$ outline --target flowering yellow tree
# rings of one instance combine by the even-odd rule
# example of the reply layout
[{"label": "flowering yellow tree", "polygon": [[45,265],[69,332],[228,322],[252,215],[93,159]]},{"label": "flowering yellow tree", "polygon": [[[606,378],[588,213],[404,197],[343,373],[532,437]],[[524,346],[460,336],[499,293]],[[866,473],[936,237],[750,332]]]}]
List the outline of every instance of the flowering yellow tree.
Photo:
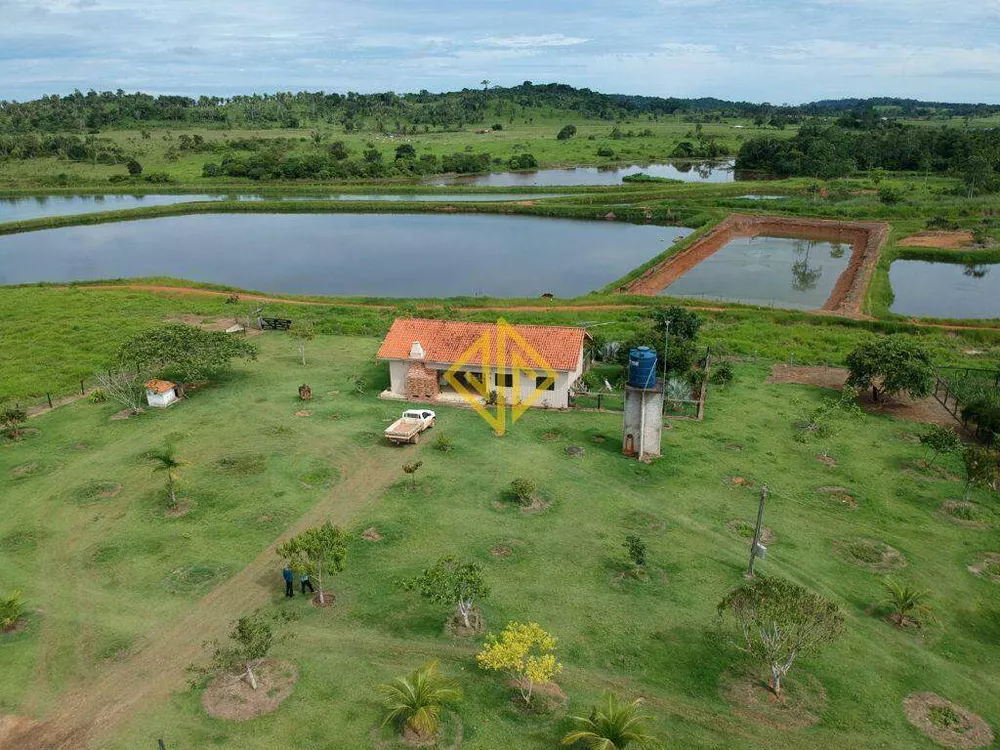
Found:
[{"label": "flowering yellow tree", "polygon": [[534,686],[548,682],[563,669],[555,656],[556,639],[547,633],[536,623],[509,622],[499,636],[488,634],[483,650],[477,656],[477,662],[481,668],[504,672],[513,676],[525,702],[530,705]]}]

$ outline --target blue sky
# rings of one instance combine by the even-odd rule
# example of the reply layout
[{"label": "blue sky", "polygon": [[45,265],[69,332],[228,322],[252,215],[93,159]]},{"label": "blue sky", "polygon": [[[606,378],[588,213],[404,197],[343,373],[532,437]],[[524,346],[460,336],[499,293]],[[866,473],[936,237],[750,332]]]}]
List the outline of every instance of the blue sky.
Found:
[{"label": "blue sky", "polygon": [[225,94],[275,90],[436,91],[476,86],[485,78],[496,84],[562,82],[606,92],[718,97],[780,103],[850,96],[894,95],[934,100],[1000,102],[1000,0],[573,0],[447,0],[238,0],[0,0],[0,99],[23,99],[80,88],[140,90],[156,93]]}]

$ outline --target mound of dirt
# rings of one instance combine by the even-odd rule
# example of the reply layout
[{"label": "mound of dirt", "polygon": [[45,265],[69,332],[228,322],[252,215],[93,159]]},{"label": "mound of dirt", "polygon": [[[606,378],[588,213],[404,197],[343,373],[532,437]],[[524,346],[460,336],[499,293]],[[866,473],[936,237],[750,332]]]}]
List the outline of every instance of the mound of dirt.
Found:
[{"label": "mound of dirt", "polygon": [[491,556],[503,558],[511,556],[513,552],[512,548],[506,544],[498,544],[491,548],[490,552]]},{"label": "mound of dirt", "polygon": [[467,626],[457,613],[452,614],[445,624],[445,630],[448,634],[459,637],[470,637],[480,634],[484,629],[484,620],[480,610],[474,607],[470,613],[469,618],[469,625]]},{"label": "mound of dirt", "polygon": [[938,231],[920,231],[899,240],[897,245],[908,247],[920,247],[950,249],[960,249],[973,243],[972,233],[968,231]]},{"label": "mound of dirt", "polygon": [[979,554],[977,561],[968,567],[969,572],[977,576],[985,578],[995,583],[1000,583],[1000,552],[984,552]]},{"label": "mound of dirt", "polygon": [[[752,523],[742,519],[734,519],[727,522],[726,527],[735,533],[739,536],[752,541],[755,525]],[[776,540],[776,536],[770,527],[762,526],[760,540],[764,545],[769,545]]]},{"label": "mound of dirt", "polygon": [[312,416],[313,412],[309,410],[299,410],[294,413],[294,416],[299,417],[307,417]]},{"label": "mound of dirt", "polygon": [[532,693],[532,701],[530,705],[525,703],[521,694],[521,688],[526,687],[523,680],[519,679],[508,680],[507,685],[513,689],[511,700],[512,704],[519,710],[531,713],[549,713],[563,706],[567,701],[567,696],[560,686],[553,682],[541,683],[534,686]]},{"label": "mound of dirt", "polygon": [[778,699],[759,675],[748,673],[741,674],[726,672],[719,678],[719,696],[732,706],[734,714],[761,725],[782,729],[800,729],[818,723],[827,703],[826,691],[816,677],[786,677],[783,683],[782,697]]},{"label": "mound of dirt", "polygon": [[904,713],[908,721],[934,742],[949,748],[976,748],[990,746],[994,740],[994,732],[986,721],[968,709],[930,692],[916,692],[905,697],[902,704]]},{"label": "mound of dirt", "polygon": [[817,492],[828,496],[832,499],[852,509],[856,509],[858,505],[856,498],[847,488],[836,486],[825,486],[817,488]]},{"label": "mound of dirt", "polygon": [[731,475],[726,478],[727,483],[732,486],[739,487],[744,487],[751,488],[755,486],[753,481],[749,478],[737,475]]},{"label": "mound of dirt", "polygon": [[320,608],[327,608],[333,606],[336,600],[336,597],[333,592],[325,590],[323,592],[323,601],[320,600],[320,592],[318,591],[314,593],[310,596],[310,604],[315,607]]},{"label": "mound of dirt", "polygon": [[953,500],[948,500],[941,505],[938,514],[947,520],[962,526],[981,529],[988,528],[990,524],[987,513],[981,506],[973,502]]},{"label": "mound of dirt", "polygon": [[245,721],[274,711],[291,693],[298,676],[296,668],[291,663],[265,658],[256,664],[254,671],[259,687],[254,691],[243,675],[219,674],[208,686],[202,696],[202,704],[209,716],[232,721]]},{"label": "mound of dirt", "polygon": [[863,537],[853,537],[855,538],[837,539],[833,541],[834,552],[843,562],[865,568],[874,572],[886,572],[903,567],[907,564],[906,558],[897,550],[881,541]]},{"label": "mound of dirt", "polygon": [[382,539],[382,535],[379,533],[375,527],[369,527],[363,531],[362,538],[368,541],[377,541]]}]

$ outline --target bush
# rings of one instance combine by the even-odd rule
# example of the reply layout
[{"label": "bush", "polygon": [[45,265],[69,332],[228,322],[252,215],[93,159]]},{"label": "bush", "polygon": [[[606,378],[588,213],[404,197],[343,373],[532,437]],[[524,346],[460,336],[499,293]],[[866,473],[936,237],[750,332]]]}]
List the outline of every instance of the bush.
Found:
[{"label": "bush", "polygon": [[24,608],[21,600],[19,591],[14,591],[11,595],[0,600],[0,632],[12,629],[22,617]]},{"label": "bush", "polygon": [[90,403],[97,404],[105,403],[107,400],[107,393],[103,389],[99,388],[91,392],[89,399]]},{"label": "bush", "polygon": [[718,385],[725,385],[731,382],[734,376],[734,371],[731,363],[727,362],[722,362],[716,366],[712,372],[711,383]]},{"label": "bush", "polygon": [[615,155],[614,151],[611,148],[604,146],[597,148],[597,156],[604,157],[613,158]]},{"label": "bush", "polygon": [[570,124],[565,126],[558,132],[557,136],[557,140],[567,140],[571,138],[576,134],[577,130],[575,125]]},{"label": "bush", "polygon": [[[692,390],[695,394],[699,394],[705,381],[706,377],[705,371],[701,369],[692,369],[687,373],[687,378]],[[715,382],[714,372],[713,374],[713,382]]]},{"label": "bush", "polygon": [[172,181],[172,179],[168,172],[154,172],[146,175],[145,180],[150,183],[159,184],[168,183]]},{"label": "bush", "polygon": [[529,153],[523,153],[512,156],[509,161],[510,168],[515,170],[530,169],[538,168],[538,163],[536,157]]},{"label": "bush", "polygon": [[126,164],[126,168],[131,176],[138,176],[142,174],[143,168],[141,164],[135,159],[130,159]]},{"label": "bush", "polygon": [[897,188],[890,186],[883,186],[878,191],[878,197],[881,203],[888,205],[894,205],[903,201],[903,193]]},{"label": "bush", "polygon": [[450,452],[453,448],[453,441],[443,434],[438,434],[434,442],[433,447],[437,450],[443,452]]},{"label": "bush", "polygon": [[496,131],[501,131],[504,129],[502,124],[500,123],[496,123],[491,126],[491,130]]},{"label": "bush", "polygon": [[646,545],[638,535],[630,534],[625,537],[624,545],[630,559],[636,568],[643,568],[646,564]]},{"label": "bush", "polygon": [[534,482],[526,478],[520,477],[512,480],[510,488],[518,503],[525,506],[530,505],[533,501],[537,488]]}]

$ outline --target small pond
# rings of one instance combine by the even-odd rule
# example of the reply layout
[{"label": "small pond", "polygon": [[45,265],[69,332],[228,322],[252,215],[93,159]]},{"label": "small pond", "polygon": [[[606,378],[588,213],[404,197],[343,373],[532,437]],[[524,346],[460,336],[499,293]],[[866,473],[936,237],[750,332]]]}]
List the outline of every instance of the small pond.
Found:
[{"label": "small pond", "polygon": [[680,297],[692,297],[787,308],[806,309],[820,309],[830,295],[838,277],[850,261],[851,245],[776,237],[759,236],[734,239],[669,285],[662,293]]},{"label": "small pond", "polygon": [[505,193],[479,194],[470,193],[456,194],[328,194],[284,196],[268,196],[250,193],[232,194],[204,194],[136,195],[114,194],[31,196],[25,197],[0,197],[0,223],[26,220],[44,217],[70,215],[192,202],[230,200],[249,201],[272,200],[389,201],[446,201],[450,202],[528,200],[560,196],[552,194]]},{"label": "small pond", "polygon": [[603,167],[584,167],[561,169],[546,169],[530,172],[500,172],[483,175],[459,176],[444,178],[438,177],[430,179],[427,183],[441,186],[456,185],[503,187],[524,186],[593,185],[621,185],[623,177],[641,172],[654,177],[660,177],[692,182],[731,182],[736,180],[733,160],[722,162],[680,162],[640,165]]},{"label": "small pond", "polygon": [[667,249],[675,239],[691,233],[687,228],[607,222],[508,216],[393,214],[202,214],[53,229],[0,237],[0,285],[147,276],[167,276],[281,293],[418,297],[443,297],[469,295],[534,297],[547,292],[564,297],[577,296],[603,287]]},{"label": "small pond", "polygon": [[890,265],[889,278],[894,297],[890,311],[901,315],[949,318],[1000,318],[1000,264],[967,264],[913,260],[896,260]]}]

